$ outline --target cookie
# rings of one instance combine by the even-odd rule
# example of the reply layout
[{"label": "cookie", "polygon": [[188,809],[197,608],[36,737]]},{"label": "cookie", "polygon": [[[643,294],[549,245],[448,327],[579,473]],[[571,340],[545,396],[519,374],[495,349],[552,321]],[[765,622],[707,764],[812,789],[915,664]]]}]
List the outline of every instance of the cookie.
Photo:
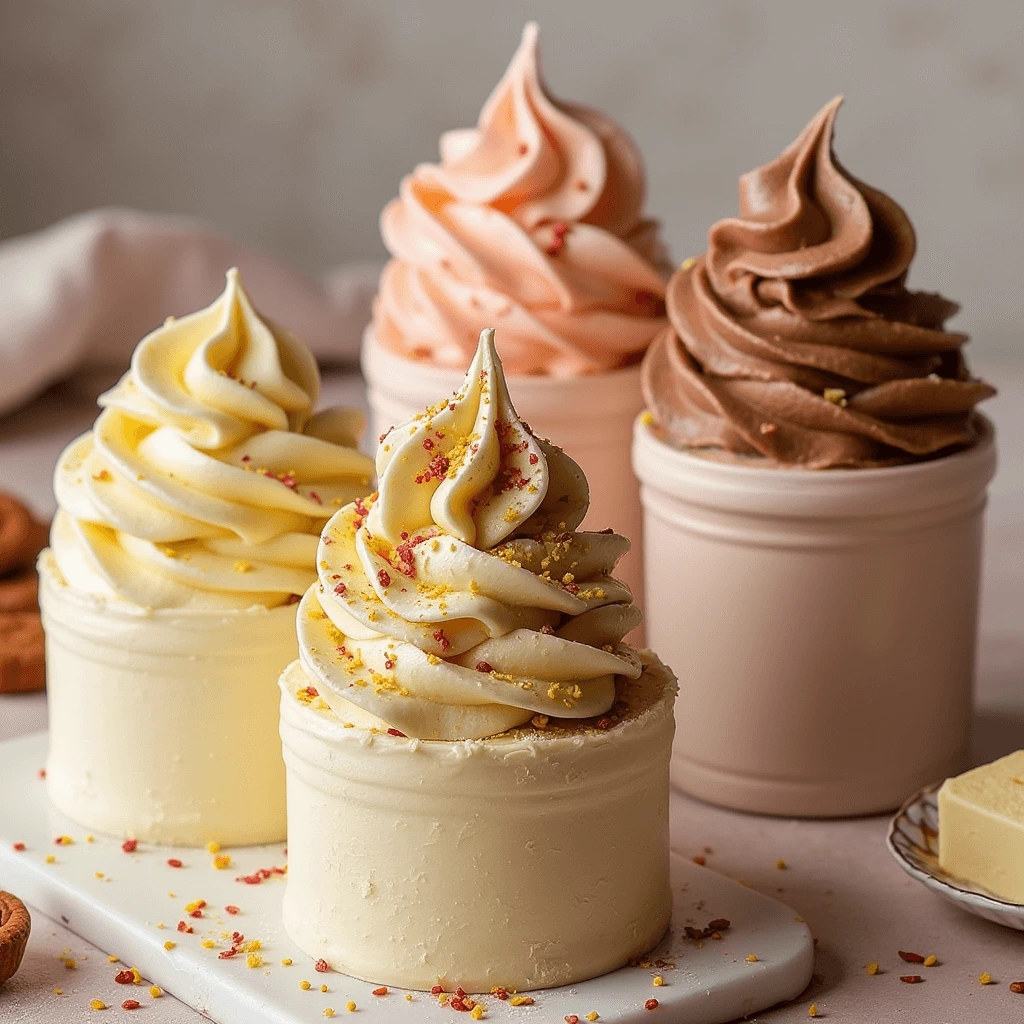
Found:
[{"label": "cookie", "polygon": [[5,575],[0,576],[0,614],[12,612],[33,611],[37,609],[38,578],[34,567],[29,565]]},{"label": "cookie", "polygon": [[0,492],[0,574],[21,566],[34,557],[29,551],[33,543],[36,524],[29,510],[20,502],[12,496]]},{"label": "cookie", "polygon": [[23,903],[16,897],[4,891],[0,891],[0,987],[13,976],[21,964],[31,929],[31,920],[28,912]]},{"label": "cookie", "polygon": [[5,576],[33,566],[39,553],[48,542],[49,526],[36,520],[26,506],[11,495],[0,491],[0,587]]},{"label": "cookie", "polygon": [[26,692],[43,689],[45,685],[44,642],[41,623],[38,610],[0,613],[0,693]]}]

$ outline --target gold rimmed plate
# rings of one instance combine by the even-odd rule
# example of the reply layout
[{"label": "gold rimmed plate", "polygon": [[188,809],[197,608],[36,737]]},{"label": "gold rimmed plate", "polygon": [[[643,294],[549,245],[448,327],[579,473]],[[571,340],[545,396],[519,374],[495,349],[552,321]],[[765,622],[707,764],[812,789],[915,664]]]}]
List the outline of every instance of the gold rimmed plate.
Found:
[{"label": "gold rimmed plate", "polygon": [[934,783],[920,791],[906,801],[891,821],[886,840],[888,849],[902,869],[942,897],[971,913],[1009,928],[1024,931],[1024,905],[1008,902],[943,871],[938,863],[938,843],[939,831],[937,793],[942,783]]}]

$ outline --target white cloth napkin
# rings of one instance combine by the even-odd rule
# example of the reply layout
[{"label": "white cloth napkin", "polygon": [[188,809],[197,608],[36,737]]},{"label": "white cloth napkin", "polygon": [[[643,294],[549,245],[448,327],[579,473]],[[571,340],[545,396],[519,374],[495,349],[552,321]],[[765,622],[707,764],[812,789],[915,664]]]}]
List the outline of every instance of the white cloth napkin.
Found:
[{"label": "white cloth napkin", "polygon": [[376,287],[380,265],[356,264],[341,267],[319,280],[310,280],[263,252],[223,237],[198,222],[181,217],[106,208],[71,217],[44,230],[0,243],[0,415],[12,410],[51,383],[66,377],[76,368],[90,362],[126,367],[135,344],[169,315],[180,316],[207,306],[223,291],[225,270],[237,265],[256,308],[300,337],[323,362],[355,362]]}]

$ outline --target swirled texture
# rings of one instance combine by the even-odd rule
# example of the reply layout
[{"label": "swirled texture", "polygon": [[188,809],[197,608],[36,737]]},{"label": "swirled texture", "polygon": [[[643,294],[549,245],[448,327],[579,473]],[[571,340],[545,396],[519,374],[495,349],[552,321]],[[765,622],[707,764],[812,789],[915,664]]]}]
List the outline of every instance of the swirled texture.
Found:
[{"label": "swirled texture", "polygon": [[324,528],[318,555],[319,584],[307,591],[298,616],[300,658],[321,695],[344,721],[359,718],[358,708],[405,735],[428,739],[458,740],[490,736],[526,722],[537,715],[579,719],[606,713],[615,701],[615,676],[639,677],[642,666],[635,653],[620,641],[642,619],[628,589],[609,575],[630,543],[616,534],[577,532],[588,507],[588,487],[580,468],[560,450],[532,435],[511,405],[491,331],[485,331],[462,389],[453,397],[387,434],[378,452],[379,494],[341,509]]},{"label": "swirled texture", "polygon": [[497,323],[501,356],[508,373],[565,376],[607,370],[636,360],[664,324],[664,281],[667,265],[656,222],[642,218],[646,176],[638,150],[620,127],[599,112],[554,100],[544,90],[538,65],[537,26],[527,24],[521,46],[482,111],[477,128],[447,132],[441,139],[441,163],[420,165],[402,183],[399,196],[384,209],[381,220],[384,241],[395,258],[384,268],[373,323],[378,341],[395,353],[462,370],[471,362],[480,330]]},{"label": "swirled texture", "polygon": [[338,408],[312,414],[319,390],[319,373],[311,353],[291,334],[256,315],[235,270],[231,270],[225,291],[211,307],[179,320],[170,320],[138,343],[128,374],[99,400],[103,410],[91,431],[72,442],[59,459],[54,484],[59,507],[50,542],[62,576],[79,590],[119,597],[143,608],[192,607],[222,609],[278,605],[304,592],[311,582],[319,529],[333,512],[369,490],[373,462],[354,448],[363,422],[359,413]]},{"label": "swirled texture", "polygon": [[669,282],[667,297],[670,325],[651,347],[643,367],[645,400],[666,438],[681,446],[711,446],[809,468],[874,466],[913,460],[972,443],[977,435],[976,403],[994,394],[992,387],[970,377],[961,350],[968,337],[944,330],[944,323],[959,307],[938,295],[907,290],[904,280],[916,246],[912,225],[904,212],[891,198],[850,176],[832,153],[833,127],[841,96],[824,107],[780,158],[740,178],[740,217],[720,221],[710,229],[707,254],[683,264]]}]

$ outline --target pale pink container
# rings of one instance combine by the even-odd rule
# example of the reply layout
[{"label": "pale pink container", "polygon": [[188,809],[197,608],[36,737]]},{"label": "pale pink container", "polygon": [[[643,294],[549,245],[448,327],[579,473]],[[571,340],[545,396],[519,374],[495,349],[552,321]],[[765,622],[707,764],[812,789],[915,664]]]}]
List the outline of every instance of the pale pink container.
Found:
[{"label": "pale pink container", "polygon": [[648,643],[678,675],[677,728],[672,765],[672,782],[691,795],[731,808],[768,814],[821,817],[875,813],[894,808],[917,788],[963,770],[968,759],[984,506],[996,459],[991,427],[976,447],[933,461],[881,469],[814,471],[768,467],[753,460],[680,451],[664,444],[641,416],[635,424],[633,457],[644,504]]},{"label": "pale pink container", "polygon": [[[631,540],[632,548],[619,563],[615,575],[630,587],[638,604],[643,601],[642,516],[638,484],[632,472],[630,455],[633,421],[643,407],[639,364],[605,373],[564,378],[537,375],[506,377],[511,396],[520,417],[539,435],[562,447],[582,467],[590,486],[590,509],[583,528],[597,530],[611,527]],[[371,324],[364,337],[362,367],[366,382],[374,438],[455,392],[462,384],[464,373],[397,356],[376,343]],[[628,641],[640,643],[635,630]]]}]

